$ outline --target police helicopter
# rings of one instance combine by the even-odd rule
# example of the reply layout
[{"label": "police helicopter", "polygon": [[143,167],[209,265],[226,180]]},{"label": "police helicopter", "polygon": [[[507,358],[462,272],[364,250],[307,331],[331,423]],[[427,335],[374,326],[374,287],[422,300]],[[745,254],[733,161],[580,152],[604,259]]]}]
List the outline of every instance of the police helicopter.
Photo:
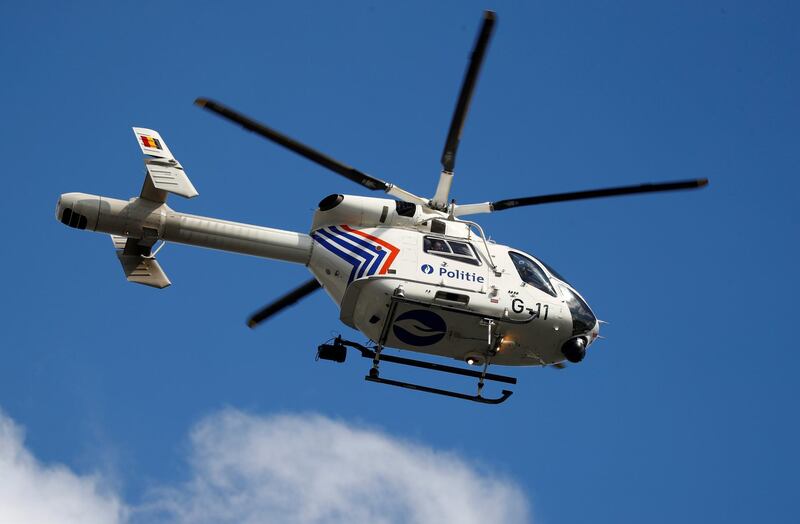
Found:
[{"label": "police helicopter", "polygon": [[[349,347],[372,361],[367,381],[495,405],[508,399],[512,392],[504,389],[498,397],[483,396],[485,380],[515,385],[516,378],[487,372],[490,366],[563,366],[563,361],[580,362],[599,335],[599,321],[579,292],[554,270],[524,250],[490,241],[479,224],[465,217],[533,205],[621,195],[699,188],[708,184],[706,179],[649,184],[514,198],[481,203],[459,204],[449,199],[461,131],[496,19],[494,12],[486,11],[463,81],[441,158],[442,169],[432,198],[422,197],[353,168],[215,101],[199,97],[196,104],[282,146],[370,190],[386,192],[393,199],[334,194],[321,199],[308,234],[179,213],[166,204],[169,193],[192,199],[199,194],[158,132],[144,128],[133,128],[147,170],[140,196],[125,200],[71,192],[59,196],[55,217],[70,227],[110,234],[127,280],[161,289],[171,284],[155,257],[168,241],[302,264],[311,271],[313,278],[251,316],[247,323],[252,328],[321,287],[340,308],[340,321],[369,338],[366,345],[336,337],[318,347],[318,358],[344,363]],[[381,362],[418,367],[477,379],[477,393],[471,394],[385,378],[380,373]],[[384,353],[390,348],[459,360],[475,368],[471,369]]]}]

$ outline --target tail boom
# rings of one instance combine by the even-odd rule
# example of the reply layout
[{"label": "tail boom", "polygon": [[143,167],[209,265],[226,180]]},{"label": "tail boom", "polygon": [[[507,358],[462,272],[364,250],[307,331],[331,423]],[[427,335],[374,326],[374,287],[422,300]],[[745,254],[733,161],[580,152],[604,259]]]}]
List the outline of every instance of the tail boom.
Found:
[{"label": "tail boom", "polygon": [[176,212],[163,203],[137,198],[127,201],[80,193],[66,193],[59,198],[55,217],[65,225],[139,240],[150,245],[157,240],[184,244],[285,261],[306,265],[311,258],[312,238],[306,234]]}]

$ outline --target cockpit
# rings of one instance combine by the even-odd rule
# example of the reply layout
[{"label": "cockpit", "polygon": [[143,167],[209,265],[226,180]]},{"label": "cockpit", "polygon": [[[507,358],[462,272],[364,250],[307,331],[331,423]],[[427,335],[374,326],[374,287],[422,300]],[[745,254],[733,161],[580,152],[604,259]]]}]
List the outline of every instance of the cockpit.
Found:
[{"label": "cockpit", "polygon": [[[588,305],[571,287],[561,275],[542,262],[540,267],[538,262],[527,256],[510,250],[508,253],[516,268],[522,281],[554,297],[561,296],[566,301],[573,320],[573,335],[585,334],[593,330],[597,324],[597,320]],[[546,273],[542,266],[548,268]],[[548,271],[553,278],[547,276]]]}]

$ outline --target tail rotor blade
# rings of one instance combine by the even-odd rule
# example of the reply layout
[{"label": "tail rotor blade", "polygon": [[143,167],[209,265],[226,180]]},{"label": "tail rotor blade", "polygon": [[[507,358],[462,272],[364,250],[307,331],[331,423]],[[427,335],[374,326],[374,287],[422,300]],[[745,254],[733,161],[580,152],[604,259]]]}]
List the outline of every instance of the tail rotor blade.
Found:
[{"label": "tail rotor blade", "polygon": [[248,319],[247,324],[250,328],[254,328],[261,323],[273,315],[290,306],[315,291],[321,287],[319,283],[316,279],[312,279],[270,304],[260,310],[254,314]]}]

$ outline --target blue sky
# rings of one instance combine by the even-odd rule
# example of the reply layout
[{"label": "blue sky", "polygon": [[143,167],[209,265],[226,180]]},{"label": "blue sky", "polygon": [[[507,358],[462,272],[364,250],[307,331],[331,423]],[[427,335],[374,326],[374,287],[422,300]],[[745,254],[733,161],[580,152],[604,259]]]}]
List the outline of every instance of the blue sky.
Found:
[{"label": "blue sky", "polygon": [[[349,470],[360,464],[431,453],[434,467],[374,488],[371,496],[401,491],[403,503],[422,508],[428,501],[410,496],[419,486],[468,485],[463,501],[448,491],[436,494],[470,518],[546,522],[792,522],[798,457],[796,320],[800,85],[798,7],[794,2],[569,2],[318,3],[102,2],[4,2],[0,10],[3,117],[0,145],[6,175],[3,325],[0,336],[0,442],[32,457],[25,474],[45,476],[60,464],[76,483],[91,482],[107,505],[96,515],[153,521],[152,504],[164,520],[181,521],[200,500],[219,501],[215,520],[245,520],[227,505],[236,497],[205,477],[223,449],[236,450],[236,431],[287,450],[291,434],[326,434],[347,444],[374,437],[386,446],[321,457],[319,467]],[[540,256],[573,281],[600,318],[610,322],[584,362],[564,370],[519,369],[516,394],[502,407],[485,407],[365,383],[366,361],[314,362],[315,347],[334,333],[357,336],[339,323],[335,306],[321,292],[252,332],[243,324],[250,313],[308,277],[304,267],[175,245],[158,255],[173,287],[159,291],[126,283],[108,237],[66,229],[52,216],[58,194],[74,190],[126,199],[139,193],[144,171],[131,126],[158,129],[201,193],[195,200],[171,199],[176,210],[306,232],[317,201],[331,192],[362,194],[361,188],[191,105],[198,95],[217,99],[362,170],[419,194],[432,194],[438,177],[438,159],[483,8],[496,9],[499,19],[462,138],[453,195],[461,203],[653,181],[708,177],[712,185],[701,191],[555,204],[478,217],[490,237]],[[268,471],[280,460],[300,471],[296,452],[257,463]],[[402,513],[387,502],[389,519],[425,521],[431,514]],[[0,484],[0,506],[25,505]],[[350,508],[360,506],[351,489],[341,491]],[[273,489],[256,478],[241,490]],[[429,381],[429,374],[398,371],[399,376]],[[254,514],[266,518],[276,508],[257,506]],[[31,501],[48,498],[31,487]]]}]

